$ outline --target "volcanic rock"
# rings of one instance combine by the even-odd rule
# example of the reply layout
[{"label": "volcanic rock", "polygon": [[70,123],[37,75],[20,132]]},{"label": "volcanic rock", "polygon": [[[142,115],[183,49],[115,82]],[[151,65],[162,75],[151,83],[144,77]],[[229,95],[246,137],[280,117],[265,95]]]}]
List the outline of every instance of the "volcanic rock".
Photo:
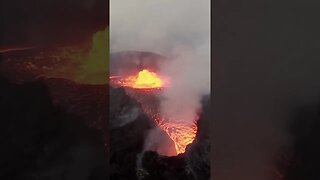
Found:
[{"label": "volcanic rock", "polygon": [[108,174],[107,161],[105,150],[103,133],[95,128],[91,128],[84,124],[81,116],[65,111],[65,109],[54,104],[47,86],[43,83],[39,82],[35,82],[19,85],[10,83],[4,79],[0,79],[0,112],[1,116],[0,137],[1,141],[0,156],[0,179],[31,180],[40,180],[44,179],[51,180],[62,179],[71,180],[75,179],[79,180],[102,179],[106,179]]},{"label": "volcanic rock", "polygon": [[110,178],[116,180],[137,179],[136,174],[136,167],[137,157],[139,153],[143,150],[144,140],[145,135],[147,131],[155,126],[155,125],[143,112],[139,104],[133,99],[126,94],[124,88],[114,88],[110,87],[110,135],[111,133],[110,142],[110,174]]},{"label": "volcanic rock", "polygon": [[209,180],[210,176],[210,141],[207,127],[209,122],[210,102],[208,98],[204,102],[204,106],[203,111],[200,117],[197,125],[198,129],[196,138],[194,142],[188,146],[186,152],[177,156],[167,157],[161,156],[155,152],[146,152],[143,157],[142,164],[142,168],[146,170],[147,175],[140,179],[145,180],[182,180]]},{"label": "volcanic rock", "polygon": [[123,52],[111,53],[110,56],[110,68],[110,74],[111,76],[120,75],[129,75],[133,73],[133,74],[141,70],[142,69],[148,69],[154,72],[157,72],[161,63],[162,63],[167,60],[165,57],[154,53],[149,52],[129,51],[121,51]]}]

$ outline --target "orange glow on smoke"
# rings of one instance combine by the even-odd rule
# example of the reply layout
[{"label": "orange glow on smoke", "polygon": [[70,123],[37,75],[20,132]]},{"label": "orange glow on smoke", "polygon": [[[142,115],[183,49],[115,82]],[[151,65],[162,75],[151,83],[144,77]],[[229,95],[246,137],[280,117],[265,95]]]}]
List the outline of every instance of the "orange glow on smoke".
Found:
[{"label": "orange glow on smoke", "polygon": [[[154,109],[154,107],[151,107],[149,103],[144,100],[143,97],[137,95],[131,94],[134,98],[140,102],[146,115],[155,121],[161,129],[163,129],[168,135],[175,145],[176,154],[180,154],[185,152],[187,145],[191,144],[194,140],[196,136],[197,130],[197,126],[196,124],[197,118],[192,122],[187,122],[183,120],[172,119],[171,117],[165,117],[159,113],[159,109]],[[137,90],[143,94],[150,92],[154,92],[158,89],[160,90],[165,87],[168,83],[167,79],[157,74],[146,69],[143,69],[136,75],[125,78],[120,76],[114,76],[110,77],[111,82],[118,86],[129,87]]]},{"label": "orange glow on smoke", "polygon": [[190,123],[186,122],[182,120],[172,120],[170,119],[166,120],[163,118],[153,116],[153,118],[157,123],[169,136],[174,142],[175,143],[175,147],[177,154],[180,154],[185,152],[187,145],[191,144],[194,140],[196,136],[197,130],[197,126],[195,121]]},{"label": "orange glow on smoke", "polygon": [[144,69],[137,74],[138,75],[130,76],[127,78],[121,83],[123,87],[124,86],[129,87],[137,89],[154,88],[160,88],[164,86],[164,80],[163,80],[155,73],[145,69]]}]

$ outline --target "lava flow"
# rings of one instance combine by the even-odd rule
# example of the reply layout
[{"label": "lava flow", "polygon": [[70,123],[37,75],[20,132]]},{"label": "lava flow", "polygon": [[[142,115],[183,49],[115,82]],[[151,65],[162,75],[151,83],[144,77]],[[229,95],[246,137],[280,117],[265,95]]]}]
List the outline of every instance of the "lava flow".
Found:
[{"label": "lava flow", "polygon": [[128,93],[132,96],[138,101],[140,102],[145,113],[158,124],[159,127],[165,131],[175,144],[175,148],[178,155],[179,154],[184,153],[187,145],[191,144],[194,140],[196,136],[197,128],[196,122],[197,117],[194,122],[187,122],[183,120],[179,120],[168,117],[165,117],[161,114],[158,106],[154,106],[154,100],[146,98],[148,92],[159,92],[156,90],[162,89],[170,84],[167,78],[162,77],[156,73],[150,71],[146,69],[143,69],[136,75],[131,76],[124,78],[120,76],[110,76],[111,83],[117,86],[128,87],[126,88],[135,89],[135,93]]},{"label": "lava flow", "polygon": [[[124,87],[130,87],[136,89],[145,89],[160,88],[164,87],[165,83],[166,82],[157,75],[157,74],[146,69],[144,69],[141,71],[136,75],[130,76],[126,78],[116,81],[116,85],[117,84]],[[118,78],[113,76],[111,79]]]},{"label": "lava flow", "polygon": [[169,136],[174,142],[175,143],[175,147],[177,154],[180,154],[185,152],[186,148],[187,145],[191,144],[194,140],[196,136],[197,130],[196,121],[192,122],[189,123],[182,120],[178,120],[166,119],[162,117],[160,116],[162,115],[157,115],[153,116],[153,118],[157,123]]}]

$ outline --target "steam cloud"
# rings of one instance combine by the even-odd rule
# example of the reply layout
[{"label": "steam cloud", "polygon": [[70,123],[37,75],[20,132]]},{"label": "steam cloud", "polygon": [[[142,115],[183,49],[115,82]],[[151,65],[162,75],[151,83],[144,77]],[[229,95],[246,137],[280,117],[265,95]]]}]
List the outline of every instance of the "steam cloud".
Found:
[{"label": "steam cloud", "polygon": [[162,64],[161,69],[161,73],[169,76],[171,80],[171,85],[164,93],[164,100],[161,104],[161,109],[163,114],[174,119],[178,119],[190,122],[195,120],[195,117],[201,107],[201,97],[210,93],[210,0],[203,1],[185,0],[163,0],[159,1],[133,0],[129,3],[124,0],[111,1],[110,48],[112,52],[133,50],[136,51],[147,51],[157,53],[168,57],[170,63]]}]

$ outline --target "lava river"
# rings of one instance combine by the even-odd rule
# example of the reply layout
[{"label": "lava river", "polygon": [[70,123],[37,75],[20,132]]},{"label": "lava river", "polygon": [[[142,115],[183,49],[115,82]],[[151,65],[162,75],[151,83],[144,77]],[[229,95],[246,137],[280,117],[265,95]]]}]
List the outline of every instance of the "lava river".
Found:
[{"label": "lava river", "polygon": [[185,152],[187,145],[191,144],[194,140],[196,136],[197,131],[197,127],[196,122],[197,122],[197,118],[192,122],[187,122],[182,119],[173,119],[169,117],[164,117],[161,112],[158,104],[154,105],[155,99],[151,100],[146,97],[151,94],[161,93],[166,88],[170,86],[170,82],[169,78],[159,75],[146,69],[144,69],[134,75],[125,77],[121,76],[110,76],[110,83],[116,86],[125,87],[128,92],[128,94],[135,98],[139,102],[140,102],[145,113],[158,124],[158,126],[164,130],[173,141],[175,144],[176,153],[180,154]]}]

